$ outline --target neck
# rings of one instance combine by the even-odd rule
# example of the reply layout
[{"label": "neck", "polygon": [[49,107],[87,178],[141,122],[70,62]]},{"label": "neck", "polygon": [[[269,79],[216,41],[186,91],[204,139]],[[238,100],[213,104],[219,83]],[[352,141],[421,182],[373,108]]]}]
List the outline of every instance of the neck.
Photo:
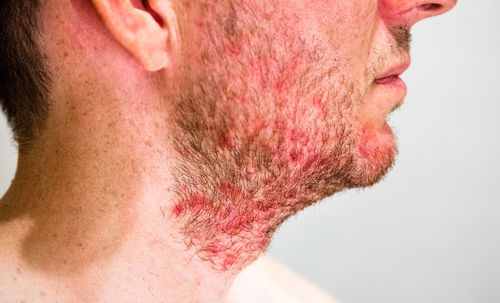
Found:
[{"label": "neck", "polygon": [[[81,129],[59,129],[48,127],[43,144],[35,144],[29,154],[20,155],[17,174],[10,189],[2,201],[3,209],[0,209],[0,229],[11,228],[10,234],[20,235],[11,248],[24,271],[47,277],[59,285],[78,285],[78,292],[72,287],[68,289],[77,296],[95,295],[94,301],[145,301],[144,298],[170,298],[172,302],[219,302],[227,291],[237,271],[215,269],[212,264],[195,256],[196,252],[187,247],[180,222],[172,213],[178,200],[171,178],[168,152],[151,136],[151,129],[145,127],[143,134],[127,132],[121,132],[123,125],[108,124],[105,128]],[[11,222],[24,221],[22,227]],[[109,279],[118,279],[115,283],[110,283]],[[133,138],[143,138],[139,142]]]}]

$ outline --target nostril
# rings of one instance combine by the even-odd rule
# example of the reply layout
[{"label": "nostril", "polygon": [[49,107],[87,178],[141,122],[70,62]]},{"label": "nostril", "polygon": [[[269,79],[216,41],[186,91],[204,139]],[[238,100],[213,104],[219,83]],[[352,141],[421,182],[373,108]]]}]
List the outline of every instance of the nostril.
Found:
[{"label": "nostril", "polygon": [[425,11],[434,11],[439,10],[443,7],[442,6],[441,4],[433,3],[426,3],[428,4],[423,4],[419,6],[419,9]]}]

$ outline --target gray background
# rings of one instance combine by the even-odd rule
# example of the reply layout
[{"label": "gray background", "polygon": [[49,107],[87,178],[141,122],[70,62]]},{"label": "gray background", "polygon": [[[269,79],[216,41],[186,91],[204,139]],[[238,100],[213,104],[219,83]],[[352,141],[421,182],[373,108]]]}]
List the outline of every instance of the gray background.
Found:
[{"label": "gray background", "polygon": [[[404,77],[410,89],[405,104],[390,120],[399,138],[400,154],[395,167],[381,183],[369,189],[348,191],[313,206],[287,222],[278,232],[268,253],[320,285],[344,303],[420,303],[467,302],[500,303],[500,204],[500,179],[499,140],[500,66],[500,1],[476,0],[460,0],[456,8],[446,15],[424,21],[413,28],[413,65]],[[0,119],[0,195],[6,190],[15,171],[16,152],[3,116]]]}]

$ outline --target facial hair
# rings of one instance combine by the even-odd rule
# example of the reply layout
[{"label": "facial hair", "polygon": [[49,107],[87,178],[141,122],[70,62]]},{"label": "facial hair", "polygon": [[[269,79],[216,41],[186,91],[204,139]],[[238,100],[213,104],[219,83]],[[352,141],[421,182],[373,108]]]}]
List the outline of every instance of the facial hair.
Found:
[{"label": "facial hair", "polygon": [[[174,173],[178,199],[171,213],[179,221],[187,247],[218,271],[237,271],[253,261],[268,245],[273,233],[282,222],[305,207],[344,189],[371,185],[380,180],[393,163],[396,152],[395,146],[380,152],[381,156],[370,163],[359,157],[357,151],[363,136],[356,110],[362,103],[362,91],[346,72],[341,59],[332,58],[320,42],[311,44],[296,33],[269,20],[265,10],[255,15],[255,10],[246,9],[245,4],[235,1],[221,10],[214,4],[200,20],[192,40],[186,48],[194,51],[185,53],[184,65],[178,93],[174,98],[175,124],[171,132],[174,145],[178,154]],[[265,6],[266,11],[273,7]]]}]

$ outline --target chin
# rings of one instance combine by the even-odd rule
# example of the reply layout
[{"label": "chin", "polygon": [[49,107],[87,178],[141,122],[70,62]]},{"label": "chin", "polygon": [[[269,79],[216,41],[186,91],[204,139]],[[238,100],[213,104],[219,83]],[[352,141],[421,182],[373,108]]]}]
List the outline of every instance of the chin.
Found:
[{"label": "chin", "polygon": [[360,133],[359,142],[353,156],[356,169],[353,172],[351,183],[358,187],[366,187],[371,186],[381,181],[394,164],[398,152],[397,147],[396,140],[391,128],[385,123],[379,127],[375,127],[371,124],[368,124],[363,127]]}]

